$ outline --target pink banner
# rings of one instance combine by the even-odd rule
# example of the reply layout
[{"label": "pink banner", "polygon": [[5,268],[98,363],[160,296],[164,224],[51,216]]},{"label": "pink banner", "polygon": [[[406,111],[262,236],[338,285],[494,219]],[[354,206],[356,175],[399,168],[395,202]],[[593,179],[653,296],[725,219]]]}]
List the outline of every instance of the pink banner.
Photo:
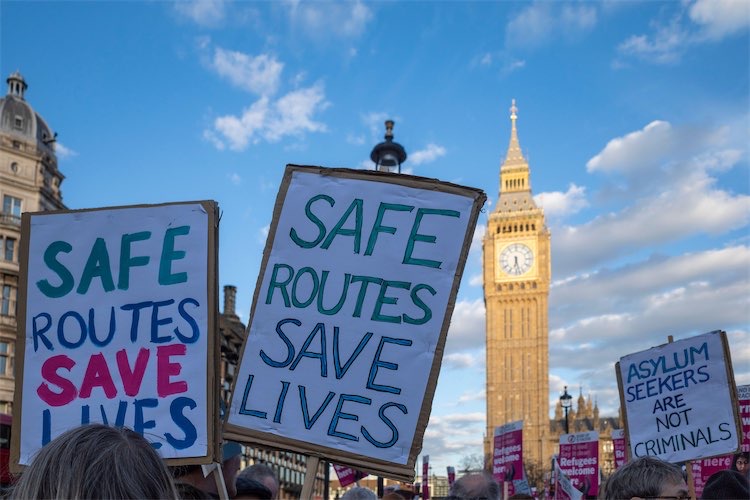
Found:
[{"label": "pink banner", "polygon": [[585,496],[597,496],[599,484],[598,455],[599,455],[598,432],[586,432],[574,434],[565,434],[560,437],[560,449],[559,462],[560,468],[570,479],[573,486]]},{"label": "pink banner", "polygon": [[447,473],[449,489],[454,483],[455,481],[455,469],[452,465],[447,467]]},{"label": "pink banner", "polygon": [[354,483],[367,476],[368,474],[364,472],[341,465],[335,464],[333,466],[339,480],[341,487],[345,487]]},{"label": "pink banner", "polygon": [[428,481],[429,479],[429,455],[423,455],[422,480],[422,500],[430,500],[430,493]]},{"label": "pink banner", "polygon": [[738,396],[739,414],[741,422],[742,433],[741,440],[741,450],[744,452],[750,452],[750,385],[737,386],[738,392]]},{"label": "pink banner", "polygon": [[514,481],[518,481],[524,478],[522,438],[523,421],[516,421],[495,428],[495,432],[493,444],[493,453],[492,466],[493,476],[504,491],[504,483],[508,483],[507,488],[508,495],[513,495],[516,491]]},{"label": "pink banner", "polygon": [[691,461],[691,466],[695,490],[696,498],[701,498],[704,487],[709,477],[716,472],[730,468],[732,463],[733,454],[723,456]]},{"label": "pink banner", "polygon": [[612,436],[614,456],[614,463],[615,469],[619,468],[627,462],[627,451],[624,432],[624,429],[617,429],[612,431]]}]

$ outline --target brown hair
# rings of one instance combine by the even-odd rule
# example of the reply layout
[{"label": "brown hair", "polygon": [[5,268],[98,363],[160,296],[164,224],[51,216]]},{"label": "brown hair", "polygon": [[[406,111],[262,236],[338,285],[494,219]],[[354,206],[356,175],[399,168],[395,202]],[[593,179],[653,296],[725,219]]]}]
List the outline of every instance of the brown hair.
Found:
[{"label": "brown hair", "polygon": [[178,498],[172,478],[164,462],[146,439],[130,429],[110,427],[100,424],[91,424],[68,430],[43,447],[36,455],[10,494],[10,498],[29,499],[53,498],[81,499],[96,498],[105,499]]}]

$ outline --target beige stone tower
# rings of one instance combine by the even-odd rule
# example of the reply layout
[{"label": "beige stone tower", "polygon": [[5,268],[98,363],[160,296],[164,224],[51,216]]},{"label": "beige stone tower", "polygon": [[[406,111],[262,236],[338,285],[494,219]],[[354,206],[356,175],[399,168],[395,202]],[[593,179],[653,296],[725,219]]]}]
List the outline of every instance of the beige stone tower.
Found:
[{"label": "beige stone tower", "polygon": [[506,157],[500,169],[499,200],[489,217],[483,241],[483,271],[486,314],[486,366],[487,428],[485,442],[485,455],[491,454],[494,427],[523,419],[523,445],[525,461],[540,462],[550,457],[549,442],[548,321],[548,297],[551,272],[550,251],[550,233],[545,223],[543,210],[536,205],[532,197],[529,166],[521,151],[516,129],[517,111],[514,100],[511,109],[511,137]]},{"label": "beige stone tower", "polygon": [[2,295],[0,301],[0,413],[11,413],[14,388],[14,364],[16,332],[16,305],[19,278],[19,245],[21,233],[21,213],[65,208],[60,191],[60,187],[64,177],[58,169],[55,148],[56,136],[25,99],[26,83],[20,73],[16,72],[7,78],[8,88],[7,96],[0,98],[0,199],[2,203],[0,217],[0,286]]}]

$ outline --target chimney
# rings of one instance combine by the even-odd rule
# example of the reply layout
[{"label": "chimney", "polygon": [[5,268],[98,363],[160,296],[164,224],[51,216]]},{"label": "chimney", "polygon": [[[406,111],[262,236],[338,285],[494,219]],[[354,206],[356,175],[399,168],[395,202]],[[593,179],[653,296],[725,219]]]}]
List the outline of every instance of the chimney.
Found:
[{"label": "chimney", "polygon": [[236,301],[236,297],[237,287],[230,285],[224,285],[224,301],[223,314],[231,316],[237,316],[235,311]]}]

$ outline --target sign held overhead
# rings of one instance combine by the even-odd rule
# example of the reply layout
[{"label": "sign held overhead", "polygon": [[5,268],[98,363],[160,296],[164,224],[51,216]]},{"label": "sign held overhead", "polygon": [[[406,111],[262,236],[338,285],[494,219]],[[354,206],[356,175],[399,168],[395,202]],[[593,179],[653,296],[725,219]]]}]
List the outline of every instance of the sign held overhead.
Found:
[{"label": "sign held overhead", "polygon": [[248,332],[234,389],[225,435],[273,447],[282,447],[326,458],[345,465],[393,477],[413,479],[415,463],[429,415],[452,309],[478,214],[486,198],[480,190],[417,177],[379,172],[289,165],[286,170],[277,201],[252,306]]}]

